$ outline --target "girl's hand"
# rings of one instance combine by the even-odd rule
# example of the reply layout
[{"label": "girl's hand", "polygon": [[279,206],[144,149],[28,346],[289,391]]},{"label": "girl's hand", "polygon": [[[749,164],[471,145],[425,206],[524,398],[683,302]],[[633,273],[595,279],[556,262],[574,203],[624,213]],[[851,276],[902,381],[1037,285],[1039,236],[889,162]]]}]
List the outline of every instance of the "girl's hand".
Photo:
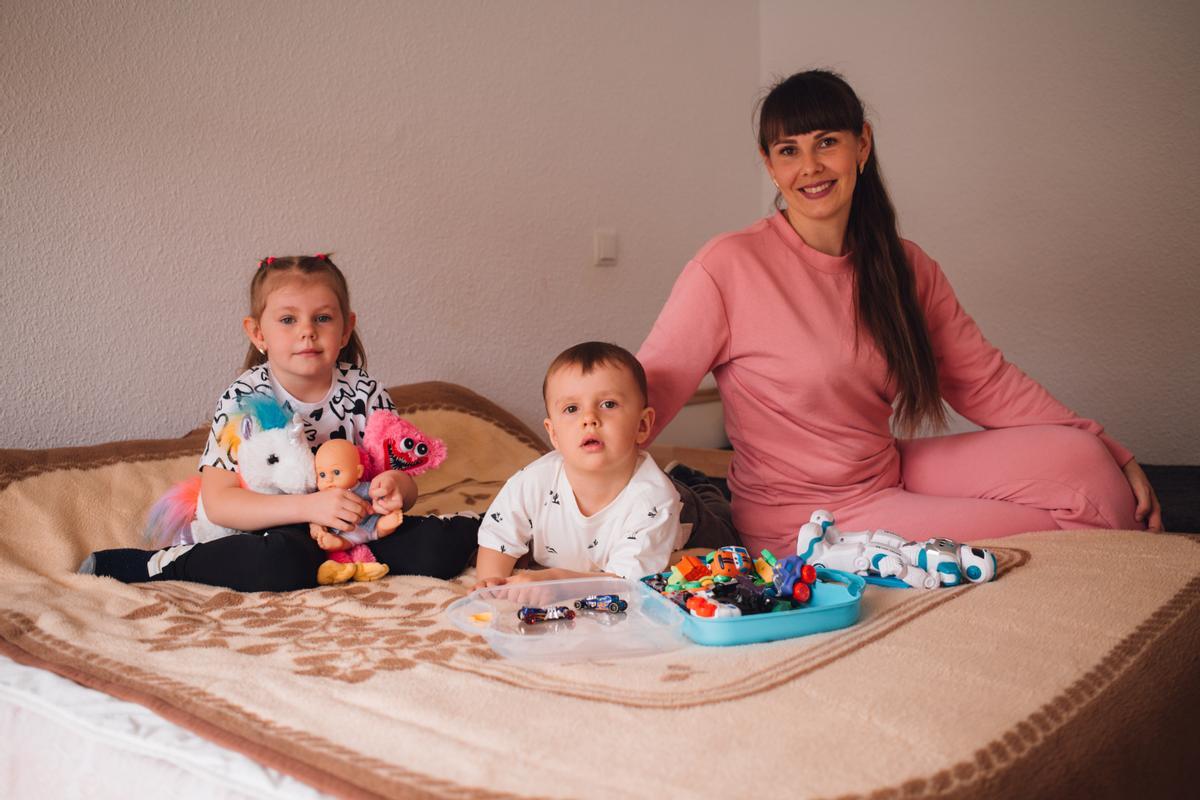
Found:
[{"label": "girl's hand", "polygon": [[1163,532],[1163,527],[1160,503],[1144,471],[1135,459],[1131,459],[1122,469],[1136,499],[1135,519],[1146,524],[1148,532]]},{"label": "girl's hand", "polygon": [[416,485],[412,478],[403,472],[396,470],[391,470],[378,475],[371,481],[369,495],[373,501],[372,508],[373,513],[385,515],[395,511],[401,511],[412,505],[410,498],[415,500],[416,492]]},{"label": "girl's hand", "polygon": [[303,501],[306,505],[304,517],[311,523],[347,532],[353,531],[357,525],[369,510],[366,503],[349,490],[333,487],[303,496]]}]

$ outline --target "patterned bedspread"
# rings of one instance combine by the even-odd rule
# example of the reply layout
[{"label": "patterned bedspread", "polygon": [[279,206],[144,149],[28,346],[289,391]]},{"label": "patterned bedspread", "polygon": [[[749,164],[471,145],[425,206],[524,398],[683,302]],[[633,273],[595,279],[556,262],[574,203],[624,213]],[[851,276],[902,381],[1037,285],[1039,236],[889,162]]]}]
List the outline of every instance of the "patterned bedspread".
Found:
[{"label": "patterned bedspread", "polygon": [[[1195,537],[1095,531],[1028,534],[994,542],[1003,573],[995,583],[934,591],[867,589],[860,624],[842,631],[787,641],[731,648],[688,647],[656,656],[568,665],[516,663],[497,657],[483,640],[455,629],[442,613],[472,582],[406,577],[287,593],[242,594],[178,581],[131,586],[72,572],[89,550],[137,544],[144,510],[168,485],[194,470],[202,432],[180,439],[43,451],[0,451],[0,652],[134,702],[336,795],[351,797],[626,797],[729,796],[849,797],[1171,795],[1190,785],[1188,769],[1200,753],[1200,542]],[[508,474],[537,456],[543,445],[522,424],[483,398],[450,384],[422,384],[390,389],[403,415],[447,443],[451,456],[442,468],[419,478],[419,512],[483,511]]]}]

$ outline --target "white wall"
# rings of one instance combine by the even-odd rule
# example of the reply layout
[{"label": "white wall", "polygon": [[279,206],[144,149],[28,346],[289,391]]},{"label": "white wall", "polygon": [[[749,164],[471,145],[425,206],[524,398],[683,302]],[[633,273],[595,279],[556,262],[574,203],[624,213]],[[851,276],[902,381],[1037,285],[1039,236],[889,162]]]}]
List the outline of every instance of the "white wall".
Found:
[{"label": "white wall", "polygon": [[[1078,411],[1099,418],[1146,462],[1200,462],[1200,424],[1192,411],[1200,384],[1200,279],[1192,268],[1199,223],[1200,62],[1195,44],[1200,14],[1191,4],[897,2],[359,2],[107,2],[10,0],[0,5],[0,256],[1,279],[0,447],[65,445],[126,437],[178,435],[202,421],[241,360],[245,286],[259,256],[333,249],[349,275],[374,374],[388,383],[442,378],[471,386],[538,426],[542,415],[538,390],[546,361],[568,344],[592,337],[638,346],[683,263],[709,236],[747,224],[768,208],[752,140],[752,104],[770,76],[820,64],[843,70],[872,107],[884,166],[906,233],[939,259],[968,309],[1009,356]],[[618,229],[622,263],[609,271],[589,267],[594,227]]]},{"label": "white wall", "polygon": [[[240,326],[249,279],[260,256],[333,250],[348,276],[374,375],[389,384],[440,378],[464,384],[490,397],[541,430],[540,386],[545,366],[561,348],[594,337],[637,348],[686,260],[709,236],[754,220],[759,190],[749,118],[759,79],[757,5],[752,2],[217,2],[176,3],[9,0],[0,7],[0,221],[4,240],[0,447],[46,446],[181,434],[208,418],[217,395],[234,376],[246,349]],[[612,269],[590,267],[595,227],[617,229],[621,263]]]},{"label": "white wall", "polygon": [[840,70],[865,100],[876,127],[881,162],[904,233],[938,259],[964,305],[1007,356],[1078,412],[1099,420],[1146,463],[1200,463],[1200,273],[1196,270],[1200,222],[1200,5],[1193,2],[964,2],[960,0],[828,3],[763,1],[760,5],[762,82],[815,66]]}]

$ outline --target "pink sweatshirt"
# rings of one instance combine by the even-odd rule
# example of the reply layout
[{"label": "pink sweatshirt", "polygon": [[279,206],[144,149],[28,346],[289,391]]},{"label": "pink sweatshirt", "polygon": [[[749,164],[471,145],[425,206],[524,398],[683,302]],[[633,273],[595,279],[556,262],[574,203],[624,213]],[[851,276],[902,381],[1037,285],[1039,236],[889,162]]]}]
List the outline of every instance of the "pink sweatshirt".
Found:
[{"label": "pink sweatshirt", "polygon": [[[780,213],[738,231],[714,238],[687,264],[638,355],[648,375],[650,403],[657,411],[654,437],[674,417],[708,371],[713,371],[723,403],[727,433],[735,451],[729,477],[736,526],[755,538],[778,539],[793,535],[814,508],[839,506],[900,483],[899,453],[889,425],[895,393],[886,383],[886,361],[865,333],[856,354],[851,258],[826,255],[809,247]],[[1133,455],[1106,434],[1098,423],[1079,417],[1002,356],[965,312],[936,262],[912,242],[904,241],[932,340],[944,399],[957,411],[983,428],[998,428],[1038,424],[1063,424],[1099,435],[1120,466]]]}]

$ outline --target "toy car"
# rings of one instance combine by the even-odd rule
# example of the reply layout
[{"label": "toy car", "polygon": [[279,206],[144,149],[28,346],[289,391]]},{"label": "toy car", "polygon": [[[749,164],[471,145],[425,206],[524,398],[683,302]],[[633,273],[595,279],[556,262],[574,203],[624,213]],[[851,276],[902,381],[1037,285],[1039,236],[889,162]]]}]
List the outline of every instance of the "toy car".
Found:
[{"label": "toy car", "polygon": [[565,606],[555,606],[550,608],[532,607],[523,607],[518,610],[517,615],[520,620],[526,624],[531,625],[547,621],[564,619],[573,620],[576,616],[575,611]]},{"label": "toy car", "polygon": [[575,609],[603,611],[615,614],[625,612],[628,606],[627,602],[615,594],[602,594],[590,596],[574,602]]},{"label": "toy car", "polygon": [[799,556],[790,556],[778,562],[774,569],[774,583],[780,598],[787,599],[792,599],[801,604],[807,603],[812,596],[812,585],[816,580],[816,569]]},{"label": "toy car", "polygon": [[744,614],[769,613],[774,607],[776,602],[774,597],[775,591],[773,585],[769,594],[766,586],[756,586],[751,579],[745,576],[740,576],[736,581],[715,586],[711,589],[711,594],[714,599],[735,606]]}]

